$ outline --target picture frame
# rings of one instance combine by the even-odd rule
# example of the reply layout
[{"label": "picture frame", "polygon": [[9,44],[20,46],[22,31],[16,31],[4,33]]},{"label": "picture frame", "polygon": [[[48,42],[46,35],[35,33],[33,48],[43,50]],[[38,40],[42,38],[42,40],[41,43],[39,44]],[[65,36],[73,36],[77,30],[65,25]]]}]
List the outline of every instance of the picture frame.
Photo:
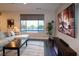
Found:
[{"label": "picture frame", "polygon": [[7,22],[7,27],[9,28],[13,28],[14,26],[14,19],[8,19]]}]

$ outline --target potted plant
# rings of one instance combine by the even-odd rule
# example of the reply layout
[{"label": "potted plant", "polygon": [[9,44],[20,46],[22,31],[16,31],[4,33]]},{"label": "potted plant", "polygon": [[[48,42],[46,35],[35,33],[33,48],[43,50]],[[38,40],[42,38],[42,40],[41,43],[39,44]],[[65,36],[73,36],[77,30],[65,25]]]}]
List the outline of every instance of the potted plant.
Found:
[{"label": "potted plant", "polygon": [[50,40],[52,38],[53,30],[53,20],[51,23],[50,21],[47,25],[47,33],[49,37]]}]

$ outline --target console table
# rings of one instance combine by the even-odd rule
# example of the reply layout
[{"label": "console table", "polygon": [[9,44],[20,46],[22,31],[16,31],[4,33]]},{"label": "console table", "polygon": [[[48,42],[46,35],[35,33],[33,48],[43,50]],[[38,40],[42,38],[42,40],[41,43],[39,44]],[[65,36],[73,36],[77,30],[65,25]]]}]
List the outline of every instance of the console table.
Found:
[{"label": "console table", "polygon": [[53,37],[50,41],[46,41],[45,44],[45,55],[48,56],[77,56],[77,53],[65,42],[61,39],[57,37]]},{"label": "console table", "polygon": [[6,49],[13,50],[17,50],[17,55],[20,56],[20,49],[26,42],[26,47],[27,45],[27,43],[28,39],[24,39],[16,38],[9,43],[3,47],[3,56],[5,56],[5,51]]},{"label": "console table", "polygon": [[77,54],[66,42],[61,39],[57,37],[54,37],[55,41],[54,39],[54,44],[58,49],[58,55],[61,56],[61,55],[64,56],[77,56]]}]

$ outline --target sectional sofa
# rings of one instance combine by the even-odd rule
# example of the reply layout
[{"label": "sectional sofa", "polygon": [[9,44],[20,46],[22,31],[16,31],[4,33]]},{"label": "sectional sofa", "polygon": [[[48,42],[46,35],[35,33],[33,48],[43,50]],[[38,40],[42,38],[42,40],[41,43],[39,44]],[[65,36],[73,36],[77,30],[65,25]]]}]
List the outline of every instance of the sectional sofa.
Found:
[{"label": "sectional sofa", "polygon": [[5,33],[1,32],[0,33],[0,50],[2,50],[2,47],[9,43],[10,42],[15,38],[28,39],[29,35],[27,34],[23,35],[25,34],[15,35],[16,34],[12,31],[11,30],[11,35],[7,36]]}]

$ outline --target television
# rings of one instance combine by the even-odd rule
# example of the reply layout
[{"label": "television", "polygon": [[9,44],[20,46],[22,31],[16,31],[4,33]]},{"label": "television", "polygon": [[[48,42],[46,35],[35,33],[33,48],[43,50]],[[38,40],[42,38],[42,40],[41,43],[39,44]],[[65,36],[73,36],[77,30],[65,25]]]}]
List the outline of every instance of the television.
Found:
[{"label": "television", "polygon": [[60,31],[60,32],[70,36],[74,38],[75,38],[75,4],[74,3],[72,4],[62,11],[63,12],[58,13],[58,31]]}]

